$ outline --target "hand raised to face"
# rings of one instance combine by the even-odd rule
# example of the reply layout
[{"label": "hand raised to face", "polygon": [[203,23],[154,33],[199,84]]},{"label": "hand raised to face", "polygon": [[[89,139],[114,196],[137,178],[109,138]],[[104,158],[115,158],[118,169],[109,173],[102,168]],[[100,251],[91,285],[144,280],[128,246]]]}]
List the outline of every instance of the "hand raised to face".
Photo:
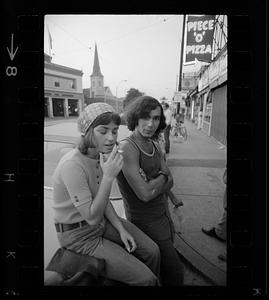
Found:
[{"label": "hand raised to face", "polygon": [[105,178],[105,176],[111,179],[114,179],[118,174],[121,170],[123,166],[123,158],[121,154],[121,153],[118,152],[118,148],[115,144],[112,151],[109,155],[101,153],[100,154],[100,164]]}]

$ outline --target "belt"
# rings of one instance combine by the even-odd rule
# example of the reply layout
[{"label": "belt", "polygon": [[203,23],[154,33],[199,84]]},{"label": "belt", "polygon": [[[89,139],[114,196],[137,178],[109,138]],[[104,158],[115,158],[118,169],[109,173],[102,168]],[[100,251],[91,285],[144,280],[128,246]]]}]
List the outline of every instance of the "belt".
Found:
[{"label": "belt", "polygon": [[70,224],[56,223],[55,225],[57,233],[58,232],[62,232],[60,233],[67,231],[80,227],[80,228],[88,224],[84,219],[83,221],[75,223]]}]

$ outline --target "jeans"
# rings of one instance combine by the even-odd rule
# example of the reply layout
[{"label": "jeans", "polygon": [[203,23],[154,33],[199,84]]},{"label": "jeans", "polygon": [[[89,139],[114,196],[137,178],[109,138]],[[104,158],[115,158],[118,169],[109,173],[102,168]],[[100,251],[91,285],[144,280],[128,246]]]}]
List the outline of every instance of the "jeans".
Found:
[{"label": "jeans", "polygon": [[221,218],[215,228],[215,233],[216,231],[217,236],[221,237],[222,239],[226,241],[227,237],[227,190],[225,189],[223,200],[223,208],[224,210]]},{"label": "jeans", "polygon": [[165,152],[168,153],[170,152],[170,135],[171,125],[167,125],[165,129],[164,130],[165,149]]},{"label": "jeans", "polygon": [[[160,259],[160,252],[157,244],[150,239],[150,238],[134,225],[126,220],[120,218],[125,228],[133,237],[137,246],[136,250],[130,254],[126,250],[118,232],[108,220],[106,220],[104,231],[102,235],[93,239],[87,238],[87,226],[58,234],[58,238],[61,246],[79,253],[86,254],[105,260],[105,272],[107,278],[125,283],[134,286],[154,286],[159,285]],[[78,231],[85,230],[83,237],[80,232],[78,241]]]},{"label": "jeans", "polygon": [[163,214],[163,216],[155,220],[151,220],[147,222],[133,221],[136,226],[138,227],[156,242],[159,247],[161,255],[161,279],[163,286],[182,286],[184,277],[184,269],[183,265],[175,248],[173,244],[173,232],[169,218],[167,214]]}]

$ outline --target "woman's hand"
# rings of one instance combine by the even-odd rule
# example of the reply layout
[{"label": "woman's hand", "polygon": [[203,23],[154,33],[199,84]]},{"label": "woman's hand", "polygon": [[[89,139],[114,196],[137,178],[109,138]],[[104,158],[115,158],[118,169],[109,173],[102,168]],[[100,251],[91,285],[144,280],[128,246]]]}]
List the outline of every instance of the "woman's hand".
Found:
[{"label": "woman's hand", "polygon": [[120,232],[120,235],[121,239],[125,246],[126,250],[130,253],[134,252],[136,248],[137,247],[133,237],[132,236],[129,232],[124,229],[123,228]]},{"label": "woman's hand", "polygon": [[100,164],[103,171],[103,176],[106,177],[107,177],[113,180],[118,174],[121,170],[123,166],[123,158],[121,154],[116,150],[118,150],[116,144],[106,161],[103,153],[100,153]]}]

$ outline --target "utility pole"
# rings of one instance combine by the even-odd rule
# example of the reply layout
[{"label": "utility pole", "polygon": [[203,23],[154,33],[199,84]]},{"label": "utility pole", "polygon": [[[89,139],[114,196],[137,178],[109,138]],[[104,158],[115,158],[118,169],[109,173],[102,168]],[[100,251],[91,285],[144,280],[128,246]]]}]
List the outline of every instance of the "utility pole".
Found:
[{"label": "utility pole", "polygon": [[178,91],[181,91],[182,75],[183,59],[184,44],[185,30],[185,25],[186,15],[183,15],[182,33],[181,47],[180,62],[179,79],[178,87]]}]

